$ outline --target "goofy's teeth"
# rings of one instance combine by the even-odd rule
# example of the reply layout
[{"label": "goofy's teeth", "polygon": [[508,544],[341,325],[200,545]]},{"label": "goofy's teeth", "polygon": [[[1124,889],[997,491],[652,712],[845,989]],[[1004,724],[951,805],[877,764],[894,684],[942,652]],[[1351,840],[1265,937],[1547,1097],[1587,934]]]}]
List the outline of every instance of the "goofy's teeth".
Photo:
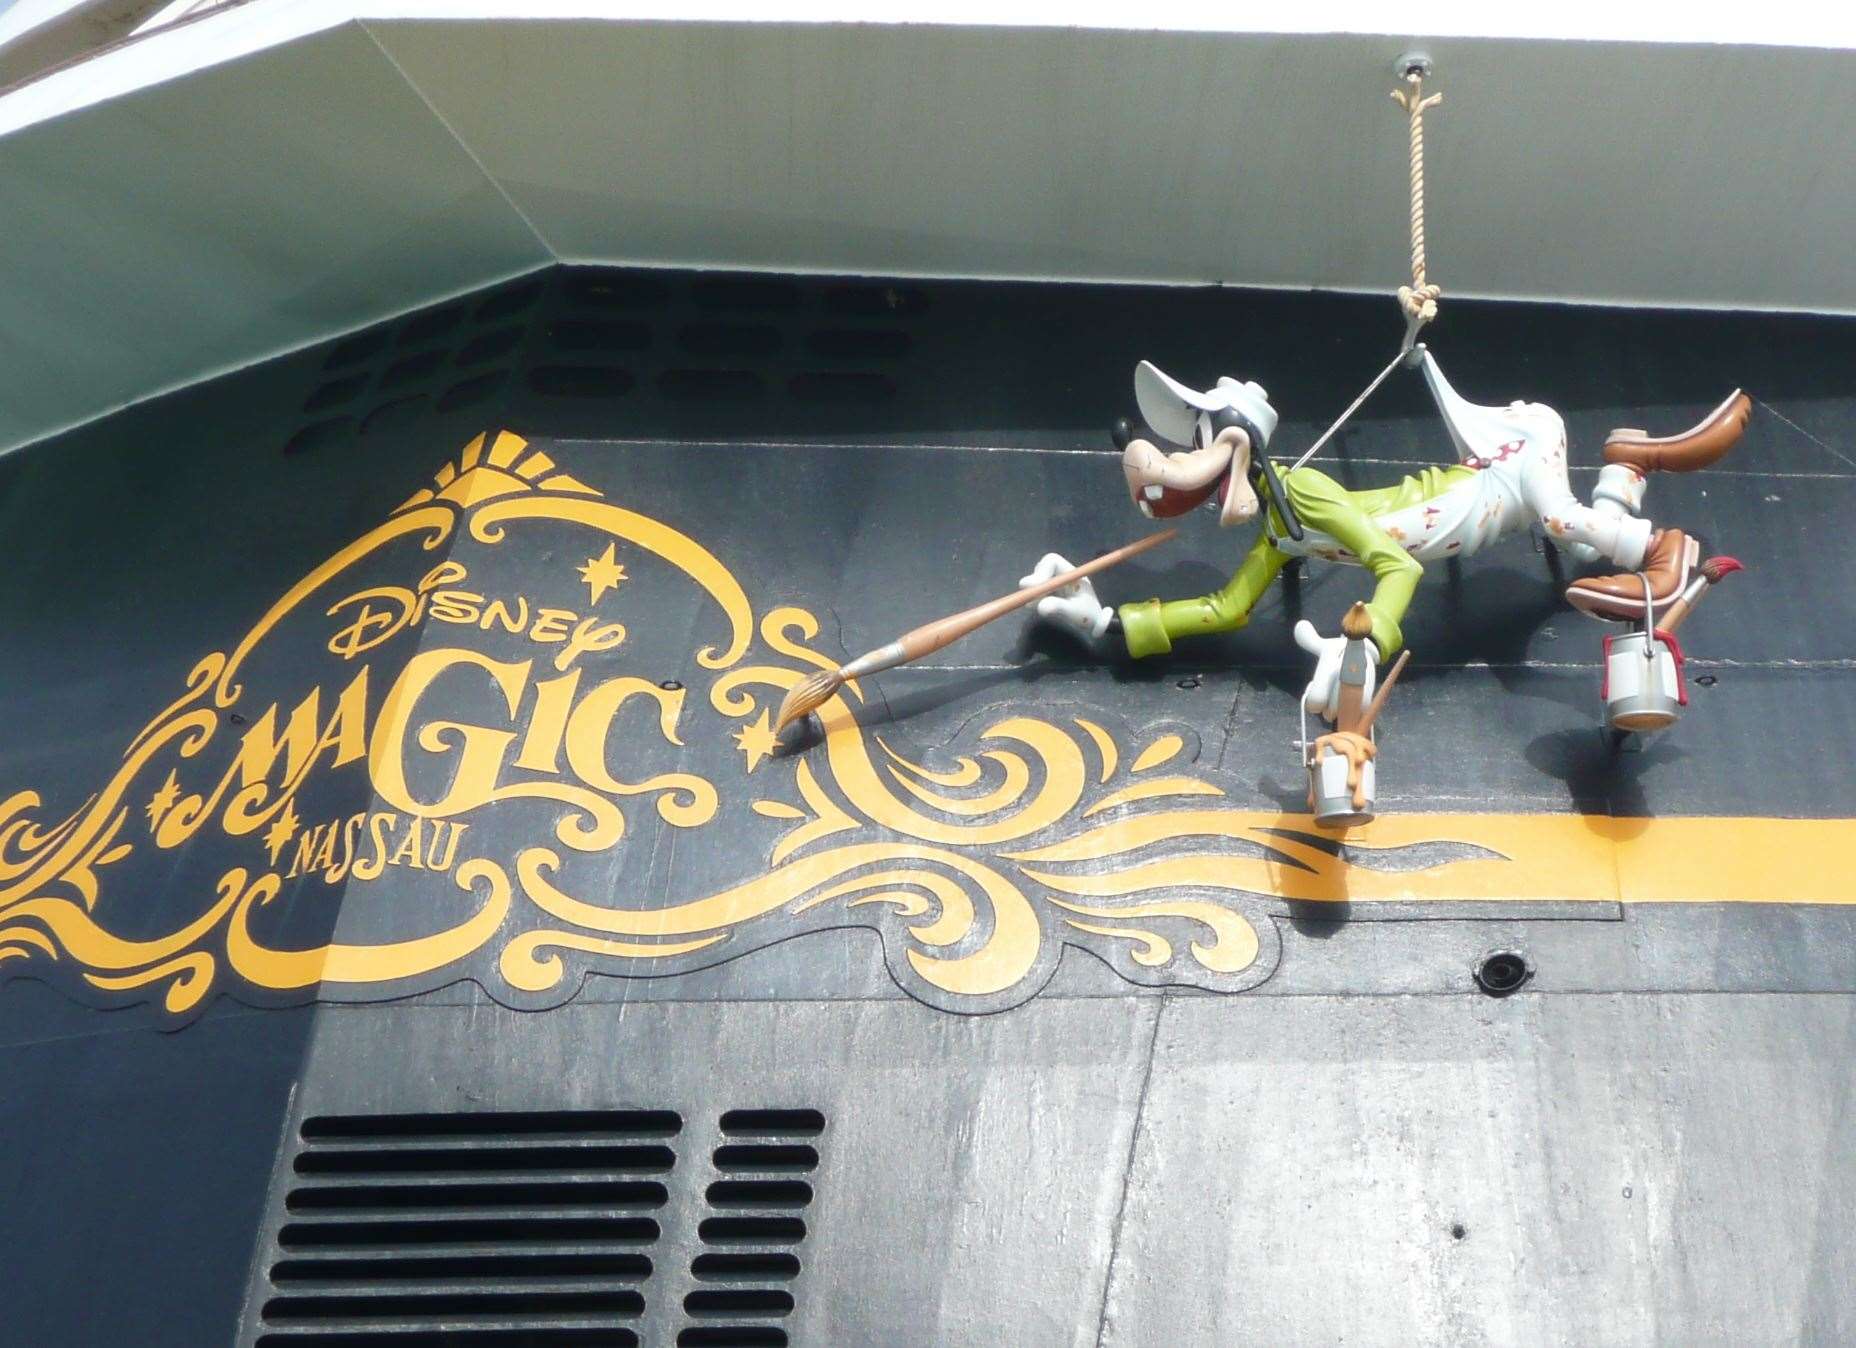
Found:
[{"label": "goofy's teeth", "polygon": [[1157,502],[1161,500],[1163,496],[1163,489],[1161,485],[1157,484],[1149,484],[1144,489],[1144,493],[1147,499],[1151,501]]},{"label": "goofy's teeth", "polygon": [[1142,514],[1148,518],[1154,518],[1154,513],[1148,501],[1140,499],[1137,503]]}]

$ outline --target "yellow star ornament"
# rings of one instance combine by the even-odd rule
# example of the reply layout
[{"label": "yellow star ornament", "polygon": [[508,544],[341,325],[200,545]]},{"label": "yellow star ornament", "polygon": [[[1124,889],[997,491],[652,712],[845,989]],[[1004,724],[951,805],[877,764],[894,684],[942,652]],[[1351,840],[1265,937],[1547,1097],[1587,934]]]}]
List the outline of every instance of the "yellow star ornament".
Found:
[{"label": "yellow star ornament", "polygon": [[276,867],[281,851],[298,830],[299,821],[294,810],[294,802],[287,802],[284,811],[273,822],[264,835],[264,841],[269,851],[272,866]]},{"label": "yellow star ornament", "polygon": [[762,760],[771,754],[778,744],[778,738],[770,726],[770,712],[764,708],[757,721],[752,726],[744,726],[734,735],[734,741],[746,758],[746,770],[751,774]]},{"label": "yellow star ornament", "polygon": [[176,771],[171,770],[164,784],[152,796],[146,808],[150,830],[154,831],[182,794]]},{"label": "yellow star ornament", "polygon": [[615,544],[609,543],[603,553],[598,558],[589,558],[585,564],[577,569],[580,576],[589,588],[591,602],[596,604],[604,593],[615,588],[627,578],[623,566],[615,562]]}]

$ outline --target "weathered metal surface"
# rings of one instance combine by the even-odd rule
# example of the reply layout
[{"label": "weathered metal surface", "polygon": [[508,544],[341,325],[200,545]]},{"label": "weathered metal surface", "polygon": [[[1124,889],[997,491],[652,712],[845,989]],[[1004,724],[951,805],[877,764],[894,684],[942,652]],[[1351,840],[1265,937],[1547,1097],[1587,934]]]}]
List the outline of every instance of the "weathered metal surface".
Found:
[{"label": "weathered metal surface", "polygon": [[[1054,1001],[995,1018],[948,1017],[907,1002],[573,1006],[541,1018],[500,1009],[413,1011],[424,1028],[412,1040],[373,1011],[326,1012],[293,1117],[344,1112],[613,1107],[673,1109],[684,1118],[665,1208],[640,1332],[645,1343],[670,1343],[682,1323],[698,1223],[715,1211],[704,1202],[723,1111],[810,1107],[827,1118],[793,1293],[800,1308],[789,1328],[795,1342],[966,1343],[1005,1337],[1028,1343],[1092,1343],[1109,1268],[1108,1261],[1159,1002],[1130,999],[1110,1003]],[[262,1300],[267,1250],[259,1250],[251,1295]],[[391,1076],[368,1070],[384,1054],[400,1065]]]},{"label": "weathered metal surface", "polygon": [[1845,1176],[1856,1157],[1848,1084],[1831,1067],[1827,1045],[1847,1043],[1856,1003],[1851,997],[1663,995],[1630,996],[1174,1001],[1163,1013],[1128,1179],[1128,1196],[1099,1343],[1118,1345],[1249,1342],[1300,1344],[1604,1343],[1843,1343],[1856,1331],[1848,1281],[1856,1209]]}]

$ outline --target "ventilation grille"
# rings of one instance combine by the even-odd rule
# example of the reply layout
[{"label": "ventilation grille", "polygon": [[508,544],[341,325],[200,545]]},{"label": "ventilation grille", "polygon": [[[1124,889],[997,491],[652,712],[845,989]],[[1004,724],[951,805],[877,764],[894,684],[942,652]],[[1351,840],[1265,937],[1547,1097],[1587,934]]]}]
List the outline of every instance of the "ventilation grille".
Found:
[{"label": "ventilation grille", "polygon": [[543,280],[532,277],[501,288],[474,303],[457,300],[344,339],[330,348],[302,410],[308,419],[284,444],[285,453],[308,453],[350,439],[410,425],[432,412],[449,412],[479,404],[501,391],[508,380],[512,357],[529,333],[533,311],[545,288]]},{"label": "ventilation grille", "polygon": [[824,1116],[816,1110],[735,1110],[721,1116],[723,1140],[712,1155],[715,1178],[706,1191],[707,1213],[697,1231],[703,1247],[689,1267],[695,1286],[683,1300],[688,1323],[676,1340],[678,1348],[786,1348],[790,1338],[783,1323],[795,1308],[793,1285],[802,1268],[798,1251],[807,1234],[805,1214],[814,1196],[812,1179],[820,1160],[815,1142],[825,1129]]},{"label": "ventilation grille", "polygon": [[646,1294],[682,1120],[667,1110],[310,1117],[304,1123],[261,1315],[260,1348],[408,1348],[442,1344],[471,1348],[551,1348],[554,1344],[604,1348],[637,1345]]},{"label": "ventilation grille", "polygon": [[302,403],[302,418],[284,444],[285,453],[307,453],[410,426],[432,415],[458,412],[497,399],[542,426],[555,414],[619,404],[687,418],[691,408],[740,413],[779,400],[822,408],[827,416],[890,403],[898,396],[930,300],[920,287],[863,280],[809,281],[740,275],[572,268],[506,285],[477,300],[451,302],[341,340],[330,347]]},{"label": "ventilation grille", "polygon": [[914,347],[913,321],[928,305],[923,289],[863,281],[803,283],[783,278],[667,272],[648,274],[587,270],[566,272],[554,307],[560,314],[543,328],[536,364],[527,371],[527,388],[545,399],[616,399],[636,391],[675,403],[747,402],[783,394],[797,403],[870,404],[886,402],[897,394],[897,368]]}]

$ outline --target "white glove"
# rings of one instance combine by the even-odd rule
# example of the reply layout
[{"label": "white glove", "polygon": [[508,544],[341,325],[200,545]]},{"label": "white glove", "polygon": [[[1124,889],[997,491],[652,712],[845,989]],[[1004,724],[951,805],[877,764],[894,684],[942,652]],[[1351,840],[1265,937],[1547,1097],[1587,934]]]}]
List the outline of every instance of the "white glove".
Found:
[{"label": "white glove", "polygon": [[[1099,638],[1106,632],[1114,612],[1100,602],[1089,578],[1084,577],[1039,600],[1035,607],[1038,616],[1064,624],[1088,637]],[[1059,554],[1047,553],[1039,561],[1033,571],[1018,582],[1021,589],[1033,587],[1073,568],[1073,564]]]},{"label": "white glove", "polygon": [[[1302,696],[1303,708],[1332,722],[1336,720],[1339,708],[1341,663],[1348,640],[1343,635],[1323,639],[1309,621],[1301,620],[1294,627],[1294,638],[1300,647],[1316,657],[1316,668]],[[1379,654],[1374,643],[1369,639],[1365,643],[1369,657],[1362,698],[1369,701],[1374,691]]]}]

